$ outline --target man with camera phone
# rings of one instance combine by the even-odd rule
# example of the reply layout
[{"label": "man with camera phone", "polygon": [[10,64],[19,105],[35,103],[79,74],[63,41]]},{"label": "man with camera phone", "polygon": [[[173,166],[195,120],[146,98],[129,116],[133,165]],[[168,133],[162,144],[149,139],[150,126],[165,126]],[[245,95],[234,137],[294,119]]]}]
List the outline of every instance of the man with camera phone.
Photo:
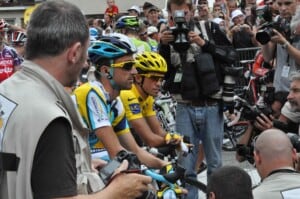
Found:
[{"label": "man with camera phone", "polygon": [[[160,54],[165,58],[168,64],[168,70],[165,76],[166,83],[164,85],[164,89],[168,90],[174,96],[178,103],[176,113],[176,131],[181,134],[190,138],[191,142],[194,146],[193,151],[186,157],[181,158],[179,162],[183,167],[187,169],[186,176],[197,177],[195,169],[197,158],[199,142],[201,138],[203,144],[209,175],[216,169],[222,166],[222,159],[221,155],[223,134],[223,108],[221,100],[222,96],[222,92],[219,92],[224,80],[224,68],[234,63],[236,52],[229,49],[232,45],[226,36],[220,29],[217,24],[210,22],[204,22],[201,24],[196,24],[192,19],[192,0],[168,0],[167,7],[170,16],[168,22],[169,28],[161,33],[161,43],[159,49]],[[187,186],[188,192],[187,198],[198,198],[198,189]],[[221,48],[227,46],[226,50]]]}]

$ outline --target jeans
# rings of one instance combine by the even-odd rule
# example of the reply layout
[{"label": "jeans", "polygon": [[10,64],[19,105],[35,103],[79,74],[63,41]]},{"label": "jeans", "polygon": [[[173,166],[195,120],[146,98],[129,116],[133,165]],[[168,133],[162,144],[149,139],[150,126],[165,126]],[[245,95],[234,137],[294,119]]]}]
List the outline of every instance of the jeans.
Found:
[{"label": "jeans", "polygon": [[[186,175],[192,177],[198,177],[195,169],[199,145],[199,140],[201,139],[203,144],[208,170],[207,168],[207,173],[208,177],[215,169],[222,167],[222,151],[223,131],[224,127],[222,110],[219,104],[214,105],[210,106],[205,106],[197,107],[181,103],[178,103],[176,111],[176,129],[179,134],[190,137],[190,141],[194,146],[193,151],[185,157],[181,157],[179,160],[179,164],[183,166],[186,170]],[[189,192],[186,198],[189,199],[198,199],[198,189],[192,186],[187,185],[186,187]]]}]

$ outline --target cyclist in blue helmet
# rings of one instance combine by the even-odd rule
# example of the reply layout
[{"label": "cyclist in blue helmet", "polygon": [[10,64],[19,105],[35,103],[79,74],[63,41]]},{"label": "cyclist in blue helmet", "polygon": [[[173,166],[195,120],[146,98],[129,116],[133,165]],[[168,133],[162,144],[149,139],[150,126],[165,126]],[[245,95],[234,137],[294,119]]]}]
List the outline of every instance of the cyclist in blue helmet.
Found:
[{"label": "cyclist in blue helmet", "polygon": [[161,168],[169,163],[164,161],[153,156],[138,146],[133,137],[130,131],[128,123],[125,116],[125,110],[119,96],[121,90],[131,89],[132,84],[137,71],[134,66],[135,62],[133,58],[136,49],[127,36],[119,33],[114,33],[107,36],[102,37],[97,41],[93,42],[88,49],[90,60],[96,66],[95,75],[96,81],[91,81],[78,87],[74,92],[79,111],[84,121],[91,131],[89,138],[89,142],[92,154],[92,158],[99,158],[107,160],[116,156],[116,154],[122,150],[128,150],[136,154],[140,161],[150,167]]}]

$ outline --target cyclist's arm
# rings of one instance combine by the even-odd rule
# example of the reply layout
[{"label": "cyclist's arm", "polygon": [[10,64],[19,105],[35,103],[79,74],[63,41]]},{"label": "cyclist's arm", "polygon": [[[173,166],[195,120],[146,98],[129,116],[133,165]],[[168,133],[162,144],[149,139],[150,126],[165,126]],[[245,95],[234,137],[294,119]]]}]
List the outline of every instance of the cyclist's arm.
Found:
[{"label": "cyclist's arm", "polygon": [[162,128],[160,123],[156,116],[148,116],[150,117],[145,117],[146,120],[152,131],[153,132],[158,135],[163,136],[161,137],[165,137],[166,133],[164,129]]},{"label": "cyclist's arm", "polygon": [[138,119],[134,119],[129,121],[130,125],[146,144],[147,146],[154,147],[161,146],[165,144],[165,140],[163,136],[158,135],[154,133],[147,123],[148,122],[144,119],[146,118],[140,118]]},{"label": "cyclist's arm", "polygon": [[104,126],[95,130],[95,133],[104,145],[105,149],[108,151],[109,155],[111,158],[115,157],[118,152],[124,149],[120,143],[118,138],[113,129],[111,126]]},{"label": "cyclist's arm", "polygon": [[159,169],[168,164],[168,162],[163,161],[158,158],[157,158],[148,152],[144,150],[140,147],[138,146],[131,133],[127,133],[119,136],[120,141],[125,148],[130,151],[136,154],[139,160],[148,167],[155,168]]}]

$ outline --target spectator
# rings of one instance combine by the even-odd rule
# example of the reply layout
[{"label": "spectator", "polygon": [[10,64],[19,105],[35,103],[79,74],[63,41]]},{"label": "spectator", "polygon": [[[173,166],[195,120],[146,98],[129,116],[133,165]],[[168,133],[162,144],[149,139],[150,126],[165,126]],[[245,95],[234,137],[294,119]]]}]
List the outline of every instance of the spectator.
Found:
[{"label": "spectator", "polygon": [[15,49],[5,44],[5,42],[4,38],[0,33],[0,83],[1,83],[8,78],[15,72],[20,69],[23,59],[20,54],[19,56]]},{"label": "spectator", "polygon": [[[150,37],[148,34],[148,30],[147,26],[143,23],[140,24],[139,38],[143,41],[147,43],[150,47],[152,52],[157,52],[158,46],[158,42]],[[149,26],[153,28],[154,27],[156,30],[153,30],[157,32],[155,33],[149,34],[153,37],[158,39],[158,32],[157,28],[153,26]],[[151,31],[149,32],[151,33]]]},{"label": "spectator", "polygon": [[237,9],[238,9],[237,1],[235,0],[225,0],[227,1],[228,13],[228,17],[232,16],[232,12]]},{"label": "spectator", "polygon": [[[199,36],[199,30],[192,19],[192,2],[189,0],[170,0],[167,5],[168,12],[172,16],[176,10],[184,10],[186,23],[189,25],[191,31],[187,35],[190,43],[186,46],[173,44],[174,36],[169,29],[161,33],[161,42],[159,48],[159,52],[167,60],[168,70],[165,77],[166,81],[164,88],[174,96],[178,103],[176,113],[176,128],[177,132],[185,136],[189,137],[194,147],[192,152],[185,158],[178,160],[187,170],[186,175],[193,177],[197,176],[195,169],[200,139],[202,138],[208,171],[208,177],[216,169],[222,166],[221,152],[223,136],[223,114],[219,96],[214,95],[215,91],[210,91],[214,94],[209,94],[203,95],[203,88],[208,88],[207,82],[222,82],[222,80],[216,78],[206,81],[205,86],[203,81],[202,86],[197,83],[199,76],[193,71],[193,67],[200,66],[201,62],[196,62],[195,55],[200,52],[204,52],[213,56],[215,61],[214,66],[220,72],[213,72],[214,75],[221,78],[220,69],[228,63],[232,63],[236,60],[227,56],[220,56],[217,52],[218,46],[232,46],[224,33],[220,30],[218,24],[207,22],[207,27],[212,29],[206,28],[207,36],[212,35],[204,40],[204,35]],[[198,189],[188,186],[188,194],[187,198],[198,198]],[[168,22],[171,27],[174,23],[171,17]],[[187,57],[180,57],[179,53],[181,53]],[[224,51],[229,52],[229,48]],[[200,77],[204,80],[204,75]],[[194,121],[203,121],[199,123]]]},{"label": "spectator", "polygon": [[219,13],[222,12],[221,5],[217,3],[214,3],[213,5],[212,16],[215,18],[219,17]]},{"label": "spectator", "polygon": [[[5,130],[1,129],[0,143],[1,155],[11,155],[2,162],[12,161],[16,163],[9,168],[1,167],[0,186],[0,197],[5,199],[24,198],[125,198],[129,199],[139,197],[144,191],[148,189],[147,184],[151,182],[151,178],[143,175],[133,174],[118,174],[105,189],[97,173],[93,172],[90,162],[90,154],[85,140],[88,136],[87,131],[83,126],[72,100],[68,93],[64,91],[64,86],[70,87],[77,81],[79,73],[86,59],[89,42],[89,34],[86,20],[79,9],[73,5],[64,1],[48,1],[40,4],[38,8],[33,12],[27,31],[26,52],[26,60],[23,64],[23,69],[0,85],[0,100],[5,120]],[[80,194],[91,193],[88,197]],[[124,170],[127,163],[123,163]],[[100,166],[98,163],[95,167]]]},{"label": "spectator", "polygon": [[113,28],[114,24],[113,21],[113,17],[109,16],[111,15],[105,14],[104,13],[104,18],[103,31],[103,35],[108,34],[113,32]]},{"label": "spectator", "polygon": [[158,44],[160,40],[159,37],[158,29],[154,26],[149,26],[147,29],[147,33],[148,37],[152,39],[153,40],[155,40]]},{"label": "spectator", "polygon": [[128,13],[130,16],[134,16],[139,17],[140,13],[140,9],[137,5],[133,5],[129,10],[128,8]]},{"label": "spectator", "polygon": [[245,17],[241,10],[237,9],[232,12],[231,17],[233,24],[230,28],[230,33],[232,37],[232,42],[234,47],[237,48],[247,48],[257,46],[257,43],[255,37],[255,33],[252,29],[252,27],[247,24],[245,24]]},{"label": "spectator", "polygon": [[209,182],[208,180],[207,189],[207,199],[253,199],[251,179],[247,172],[240,168],[235,166],[225,166],[216,170],[211,176]]},{"label": "spectator", "polygon": [[155,26],[158,30],[159,33],[160,31],[165,29],[166,27],[165,20],[161,19],[160,18],[159,13],[159,9],[155,6],[151,6],[153,7],[148,8],[147,16],[146,20],[147,20],[149,26]]},{"label": "spectator", "polygon": [[[145,2],[143,5],[143,12],[146,19],[147,19],[148,15],[148,9],[154,6],[153,4],[149,2]],[[147,25],[148,25],[147,22],[143,22]]]},{"label": "spectator", "polygon": [[291,142],[287,135],[283,132],[279,130],[275,129],[269,129],[260,134],[255,142],[254,147],[254,158],[256,167],[259,174],[262,180],[261,184],[253,190],[253,195],[255,199],[261,199],[270,198],[275,199],[294,198],[298,198],[300,193],[300,174],[294,170],[294,165],[297,159],[296,151],[293,147]]},{"label": "spectator", "polygon": [[99,37],[101,37],[103,33],[103,28],[102,28],[104,24],[103,20],[101,19],[95,18],[93,21],[93,27],[97,29]]},{"label": "spectator", "polygon": [[118,13],[119,15],[119,10],[117,5],[115,5],[115,1],[113,0],[107,0],[107,3],[108,7],[106,9],[104,14],[106,14],[113,18],[113,19],[115,18]]},{"label": "spectator", "polygon": [[212,18],[208,5],[208,1],[204,0],[201,1],[200,0],[197,7],[198,11],[198,15],[197,19],[200,21],[201,20],[205,20],[205,21]]}]

